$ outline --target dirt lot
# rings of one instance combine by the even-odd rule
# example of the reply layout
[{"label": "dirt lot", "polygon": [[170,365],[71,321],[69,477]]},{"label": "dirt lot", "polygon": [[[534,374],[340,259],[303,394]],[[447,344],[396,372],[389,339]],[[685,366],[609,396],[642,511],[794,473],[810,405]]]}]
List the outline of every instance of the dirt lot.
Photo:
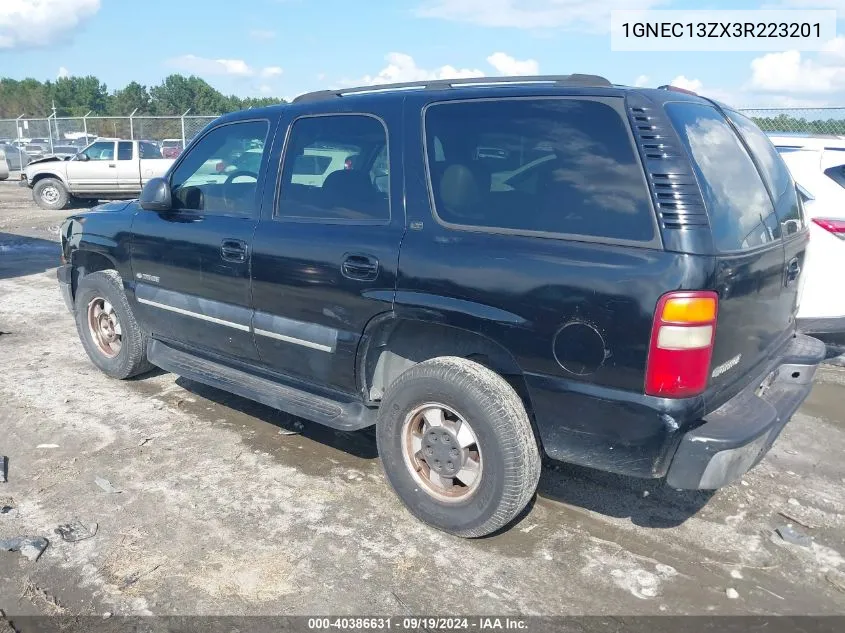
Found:
[{"label": "dirt lot", "polygon": [[[712,495],[674,493],[653,482],[614,477],[562,465],[546,468],[534,506],[509,532],[471,542],[444,535],[417,522],[401,506],[382,477],[371,432],[336,433],[161,371],[128,383],[109,380],[88,362],[60,298],[52,268],[57,264],[56,228],[63,215],[37,210],[25,191],[8,182],[0,185],[0,453],[9,457],[8,483],[0,483],[0,505],[13,508],[0,516],[0,537],[45,536],[51,543],[36,562],[14,552],[0,552],[0,606],[7,617],[26,614],[501,614],[844,614],[845,602],[845,367],[827,366],[818,375],[814,391],[765,460],[740,483]],[[76,520],[98,529],[94,537],[70,544],[53,533],[58,525]],[[809,548],[784,542],[772,529],[788,524],[813,538]],[[98,477],[112,485],[109,493],[97,483]]]}]

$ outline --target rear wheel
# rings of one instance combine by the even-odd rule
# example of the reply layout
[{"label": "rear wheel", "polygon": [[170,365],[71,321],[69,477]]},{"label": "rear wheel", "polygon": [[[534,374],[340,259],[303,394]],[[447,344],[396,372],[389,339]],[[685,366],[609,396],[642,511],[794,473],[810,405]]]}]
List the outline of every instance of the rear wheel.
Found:
[{"label": "rear wheel", "polygon": [[127,301],[122,285],[122,280],[116,271],[109,270],[90,273],[80,279],[75,298],[75,320],[80,339],[91,361],[102,371],[113,378],[124,379],[149,371],[153,366],[146,359],[147,336],[140,328]]},{"label": "rear wheel", "polygon": [[70,199],[70,195],[64,184],[59,180],[52,178],[44,178],[36,183],[33,188],[33,196],[34,200],[39,207],[50,210],[60,210],[66,207]]},{"label": "rear wheel", "polygon": [[510,385],[498,374],[474,362],[459,357],[442,357],[418,364],[404,373],[391,385],[381,405],[377,426],[378,449],[387,478],[401,499],[413,514],[430,525],[459,536],[478,537],[492,533],[508,524],[525,508],[535,492],[540,475],[541,461],[533,431],[522,401]]}]

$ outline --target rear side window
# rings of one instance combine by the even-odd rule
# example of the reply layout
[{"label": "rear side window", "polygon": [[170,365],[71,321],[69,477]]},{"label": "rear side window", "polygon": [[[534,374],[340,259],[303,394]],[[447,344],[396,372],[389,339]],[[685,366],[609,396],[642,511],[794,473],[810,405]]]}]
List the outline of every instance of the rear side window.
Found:
[{"label": "rear side window", "polygon": [[118,160],[125,161],[132,160],[133,156],[133,150],[131,142],[119,142],[118,145]]},{"label": "rear side window", "polygon": [[437,217],[447,224],[534,233],[553,234],[649,242],[655,237],[654,216],[642,167],[632,145],[626,123],[609,104],[587,99],[505,99],[439,103],[427,108],[425,123],[429,181]]},{"label": "rear side window", "polygon": [[726,111],[726,115],[734,124],[749,148],[759,167],[765,182],[775,201],[775,212],[780,222],[782,235],[788,236],[801,230],[804,225],[793,181],[786,165],[769,139],[750,119],[734,111]]},{"label": "rear side window", "polygon": [[722,251],[751,249],[780,238],[780,228],[770,197],[757,169],[736,134],[719,112],[711,106],[689,103],[671,103],[666,105],[667,112],[692,158],[695,170],[706,204],[715,246]]},{"label": "rear side window", "polygon": [[[287,220],[338,223],[386,223],[390,217],[387,183],[388,179],[387,134],[382,122],[371,116],[357,114],[305,117],[294,121],[286,145],[276,217]],[[383,176],[383,180],[377,180],[376,175]]]}]

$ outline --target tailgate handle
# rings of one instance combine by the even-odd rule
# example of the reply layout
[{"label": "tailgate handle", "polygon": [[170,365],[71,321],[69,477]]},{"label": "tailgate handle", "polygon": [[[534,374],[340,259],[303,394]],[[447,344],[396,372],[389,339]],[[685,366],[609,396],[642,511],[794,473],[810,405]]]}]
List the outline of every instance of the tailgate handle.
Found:
[{"label": "tailgate handle", "polygon": [[801,268],[798,257],[794,257],[787,265],[786,278],[786,285],[788,285],[797,279],[800,274]]}]

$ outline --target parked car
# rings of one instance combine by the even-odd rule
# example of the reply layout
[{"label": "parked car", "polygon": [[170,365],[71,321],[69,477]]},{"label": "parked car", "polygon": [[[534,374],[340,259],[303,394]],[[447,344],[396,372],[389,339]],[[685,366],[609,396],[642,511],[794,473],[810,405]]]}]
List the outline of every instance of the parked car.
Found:
[{"label": "parked car", "polygon": [[[439,529],[470,538],[495,532],[516,517],[535,494],[542,456],[627,475],[664,479],[674,489],[715,489],[735,481],[762,459],[810,390],[825,345],[795,331],[798,286],[809,234],[801,221],[799,195],[785,165],[759,128],[735,110],[694,95],[669,90],[619,87],[598,76],[558,77],[424,82],[311,93],[287,105],[225,114],[193,140],[166,175],[146,182],[139,201],[112,203],[71,217],[61,225],[60,288],[91,361],[110,377],[124,379],[157,366],[345,432],[374,425],[378,449],[388,481],[413,514]],[[544,147],[554,155],[515,177],[495,179],[478,157],[490,156],[491,136],[510,159],[523,147]],[[339,168],[307,184],[298,181],[301,158],[317,147],[355,149]],[[256,140],[264,149],[255,166],[209,182],[195,176],[213,160],[229,164]]]},{"label": "parked car", "polygon": [[10,173],[10,169],[4,151],[0,148],[0,181],[8,179]]},{"label": "parked car", "polygon": [[177,158],[183,150],[183,143],[181,139],[163,139],[160,145],[160,147],[162,154],[165,158]]},{"label": "parked car", "polygon": [[49,153],[49,148],[41,145],[35,144],[28,144],[23,148],[33,161],[38,160],[42,158]]},{"label": "parked car", "polygon": [[71,158],[79,152],[79,148],[72,145],[54,145],[53,150],[48,156],[53,156],[58,157],[64,160]]},{"label": "parked car", "polygon": [[50,157],[31,162],[24,170],[20,184],[32,188],[34,201],[43,209],[62,209],[74,198],[86,200],[115,199],[128,199],[137,197],[142,187],[149,179],[163,175],[172,164],[172,160],[162,158],[158,148],[140,141],[131,141],[116,139],[100,139],[73,156],[69,161],[56,157]]},{"label": "parked car", "polygon": [[5,154],[10,170],[15,171],[20,171],[31,161],[31,157],[22,149],[10,144],[0,144],[0,148]]},{"label": "parked car", "polygon": [[845,289],[842,285],[841,275],[845,268],[845,140],[827,136],[771,136],[772,140],[786,163],[799,187],[806,215],[809,220],[811,243],[804,266],[802,294],[797,318],[802,331],[836,342],[845,334]]}]

